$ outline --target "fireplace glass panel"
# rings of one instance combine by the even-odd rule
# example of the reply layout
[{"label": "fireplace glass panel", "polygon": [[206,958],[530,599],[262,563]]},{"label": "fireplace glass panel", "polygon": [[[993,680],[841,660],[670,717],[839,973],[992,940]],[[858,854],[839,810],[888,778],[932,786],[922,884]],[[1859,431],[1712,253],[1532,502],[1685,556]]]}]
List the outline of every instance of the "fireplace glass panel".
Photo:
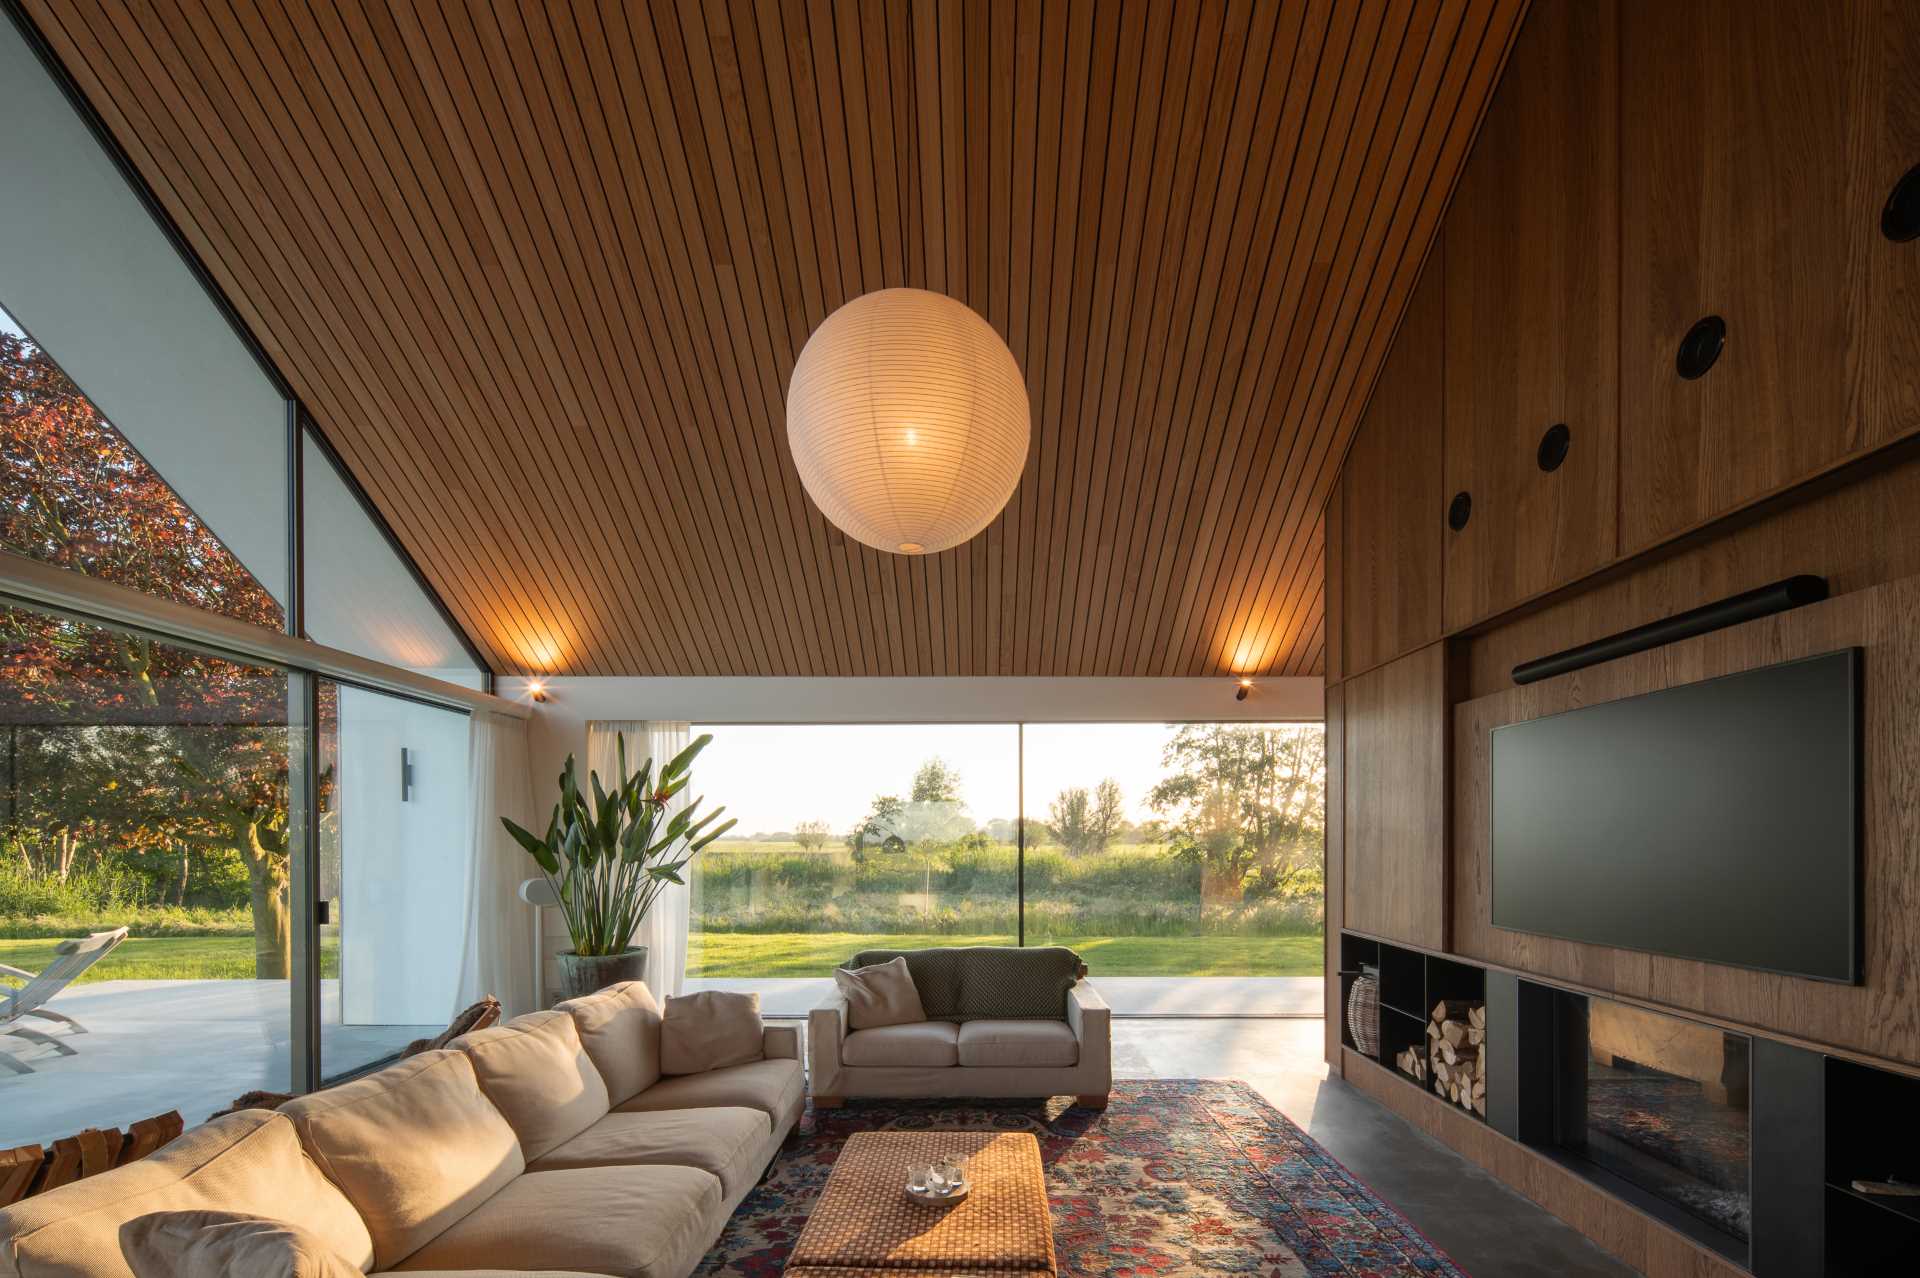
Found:
[{"label": "fireplace glass panel", "polygon": [[1564,1065],[1560,1141],[1567,1151],[1657,1197],[1718,1232],[1745,1244],[1751,1237],[1750,1160],[1749,1039],[1716,1028],[1599,999],[1571,999],[1572,1023]]}]

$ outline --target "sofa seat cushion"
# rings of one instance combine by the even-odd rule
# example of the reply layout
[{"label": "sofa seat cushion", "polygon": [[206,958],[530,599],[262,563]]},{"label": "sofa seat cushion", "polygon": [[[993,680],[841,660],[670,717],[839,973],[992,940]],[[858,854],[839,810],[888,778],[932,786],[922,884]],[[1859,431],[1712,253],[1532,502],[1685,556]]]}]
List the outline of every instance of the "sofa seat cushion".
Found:
[{"label": "sofa seat cushion", "polygon": [[694,1269],[722,1224],[722,1184],[713,1174],[695,1168],[675,1166],[621,1166],[527,1172],[432,1240],[397,1268],[403,1271],[514,1267],[576,1270],[622,1278],[680,1278]]},{"label": "sofa seat cushion", "polygon": [[982,1020],[968,1022],[960,1027],[957,1046],[960,1065],[967,1067],[1033,1068],[1067,1068],[1078,1064],[1079,1044],[1070,1027],[1063,1021],[1041,1020]]},{"label": "sofa seat cushion", "polygon": [[662,1010],[645,983],[634,981],[614,985],[595,994],[559,1003],[555,1010],[566,1011],[573,1017],[584,1049],[602,1076],[612,1104],[616,1105],[655,1083],[660,1076]]},{"label": "sofa seat cushion", "polygon": [[720,1106],[696,1109],[608,1114],[585,1131],[529,1165],[529,1172],[582,1167],[634,1165],[671,1165],[695,1167],[718,1176],[728,1200],[750,1187],[761,1171],[772,1128],[769,1116],[758,1109]]},{"label": "sofa seat cushion", "polygon": [[842,1040],[841,1059],[845,1065],[856,1067],[936,1068],[954,1066],[960,1062],[957,1048],[961,1027],[949,1021],[923,1021],[918,1023],[886,1026],[852,1031]]},{"label": "sofa seat cushion", "polygon": [[510,1123],[529,1162],[582,1133],[608,1112],[610,1095],[600,1073],[584,1050],[572,1015],[556,1010],[524,1015],[504,1024],[470,1033],[455,1040],[451,1046],[468,1054],[483,1093]]},{"label": "sofa seat cushion", "polygon": [[469,1057],[457,1050],[423,1052],[365,1077],[300,1098],[282,1107],[312,1159],[356,1207],[373,1239],[375,1269],[391,1268],[497,1193],[524,1170],[523,1154],[511,1126],[481,1092]]},{"label": "sofa seat cushion", "polygon": [[293,1124],[285,1115],[258,1109],[238,1111],[193,1128],[142,1160],[19,1201],[0,1212],[0,1273],[42,1275],[48,1278],[133,1278],[119,1237],[123,1224],[155,1212],[210,1210],[239,1212],[286,1221],[317,1237],[334,1253],[364,1269],[372,1265],[374,1243],[353,1204],[322,1174],[302,1148]]},{"label": "sofa seat cushion", "polygon": [[769,1059],[705,1073],[667,1078],[617,1106],[616,1112],[640,1112],[717,1107],[746,1107],[765,1113],[775,1127],[797,1120],[802,1107],[805,1082],[800,1061],[788,1059]]}]

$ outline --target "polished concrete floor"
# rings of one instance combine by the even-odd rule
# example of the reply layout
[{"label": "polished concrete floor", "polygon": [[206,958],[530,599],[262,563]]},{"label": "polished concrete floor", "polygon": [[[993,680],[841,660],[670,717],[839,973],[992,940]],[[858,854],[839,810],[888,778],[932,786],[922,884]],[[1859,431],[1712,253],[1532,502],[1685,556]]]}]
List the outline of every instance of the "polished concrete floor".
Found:
[{"label": "polished concrete floor", "polygon": [[1124,1077],[1238,1078],[1250,1084],[1405,1216],[1473,1278],[1631,1278],[1636,1272],[1589,1242],[1586,1238],[1343,1081],[1328,1078],[1324,1059],[1324,1025],[1319,1019],[1128,1019],[1113,1022],[1115,1074]]}]

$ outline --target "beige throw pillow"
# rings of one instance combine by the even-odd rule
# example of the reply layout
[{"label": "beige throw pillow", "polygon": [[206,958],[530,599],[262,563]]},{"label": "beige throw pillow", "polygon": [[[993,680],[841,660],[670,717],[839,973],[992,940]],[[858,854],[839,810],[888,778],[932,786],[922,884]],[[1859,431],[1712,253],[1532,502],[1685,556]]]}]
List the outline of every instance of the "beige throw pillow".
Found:
[{"label": "beige throw pillow", "polygon": [[667,998],[661,1025],[661,1072],[669,1076],[699,1073],[760,1060],[763,1055],[763,1027],[757,994],[704,990],[695,994]]},{"label": "beige throw pillow", "polygon": [[235,1274],[251,1278],[363,1278],[359,1267],[341,1258],[317,1237],[293,1224],[224,1211],[203,1210],[150,1213],[130,1220],[119,1228],[123,1255],[136,1278],[229,1278]]},{"label": "beige throw pillow", "polygon": [[848,1002],[848,1028],[856,1030],[927,1021],[927,1016],[904,957],[897,957],[887,962],[854,969],[835,969],[835,983]]}]

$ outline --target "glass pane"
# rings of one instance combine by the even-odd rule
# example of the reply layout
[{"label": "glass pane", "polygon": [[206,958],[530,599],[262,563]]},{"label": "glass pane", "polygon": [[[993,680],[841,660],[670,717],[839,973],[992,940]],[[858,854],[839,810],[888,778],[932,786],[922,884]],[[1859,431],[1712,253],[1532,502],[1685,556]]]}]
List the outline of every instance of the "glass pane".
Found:
[{"label": "glass pane", "polygon": [[299,683],[286,674],[20,608],[0,609],[0,760],[5,769],[0,828],[0,961],[12,967],[0,1005],[0,1147],[47,1140],[92,1126],[115,1127],[176,1107],[191,1125],[252,1089],[290,1090],[289,705]]},{"label": "glass pane", "polygon": [[277,629],[284,627],[283,608],[50,357],[0,310],[0,463],[5,466],[0,488],[0,549],[241,620]]},{"label": "glass pane", "polygon": [[1015,943],[1017,936],[1017,729],[1011,725],[924,725],[695,726],[715,737],[696,766],[696,784],[711,804],[724,804],[740,824],[694,862],[689,983],[741,982],[769,990],[769,978],[823,978],[860,948]]},{"label": "glass pane", "polygon": [[309,437],[305,438],[302,474],[304,484],[306,627],[308,637],[319,643],[470,687],[482,687],[482,674],[456,635],[369,516],[322,448]]},{"label": "glass pane", "polygon": [[[88,557],[124,551],[116,536],[149,537],[163,560],[117,581],[254,621],[260,615],[250,602],[226,608],[171,574],[173,560],[192,551],[166,544],[149,478],[157,474],[173,500],[193,512],[196,528],[221,543],[278,607],[286,602],[289,566],[287,403],[10,22],[0,26],[0,175],[0,305],[9,313],[4,328],[50,356],[87,398],[89,415],[111,422],[119,444],[103,462],[117,493],[131,503],[125,526],[108,517],[73,528],[67,566],[89,572]],[[144,462],[132,470],[121,469],[120,452],[128,443]],[[9,475],[9,505],[22,497]]]},{"label": "glass pane", "polygon": [[[1318,724],[1103,724],[1028,724],[1025,730],[1026,943],[1063,944],[1079,950],[1097,977],[1319,978],[1323,970],[1325,728]],[[1251,983],[1238,988],[1236,1010],[1267,1010],[1289,995],[1281,986]],[[1293,990],[1318,1013],[1319,994]]]},{"label": "glass pane", "polygon": [[456,712],[325,681],[320,684],[320,897],[328,903],[328,921],[321,926],[322,1074],[330,1081],[395,1055],[411,1041],[440,1033],[454,1014],[465,927],[468,861],[468,717]]}]

